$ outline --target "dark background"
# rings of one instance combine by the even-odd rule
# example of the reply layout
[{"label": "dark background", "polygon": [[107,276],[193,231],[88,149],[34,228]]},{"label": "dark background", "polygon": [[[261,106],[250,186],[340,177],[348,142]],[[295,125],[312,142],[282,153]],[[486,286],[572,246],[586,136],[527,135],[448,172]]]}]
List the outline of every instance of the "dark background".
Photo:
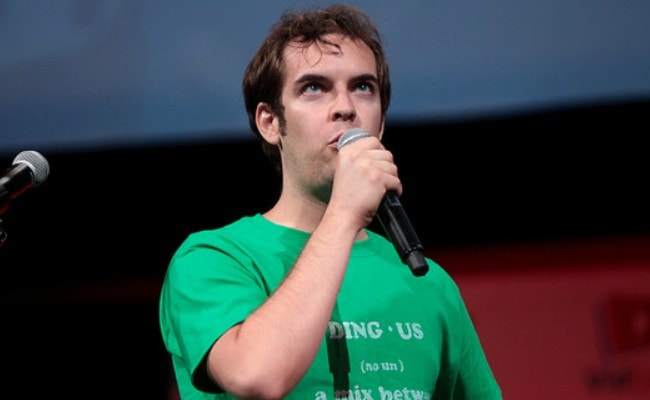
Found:
[{"label": "dark background", "polygon": [[[243,215],[265,210],[272,204],[280,187],[256,141],[220,141],[190,144],[108,149],[98,151],[43,154],[50,162],[51,174],[43,185],[30,189],[14,200],[1,218],[9,237],[0,251],[3,285],[1,312],[5,346],[2,358],[5,369],[3,388],[39,397],[57,393],[67,398],[162,398],[167,394],[170,366],[158,332],[157,305],[158,291],[172,253],[189,232],[219,226]],[[647,144],[649,101],[634,101],[484,119],[412,125],[388,125],[384,142],[394,153],[404,185],[403,203],[430,257],[450,247],[471,250],[473,246],[595,237],[625,237],[650,234]],[[3,157],[1,165],[9,166],[13,160]],[[451,273],[462,265],[447,266]]]}]

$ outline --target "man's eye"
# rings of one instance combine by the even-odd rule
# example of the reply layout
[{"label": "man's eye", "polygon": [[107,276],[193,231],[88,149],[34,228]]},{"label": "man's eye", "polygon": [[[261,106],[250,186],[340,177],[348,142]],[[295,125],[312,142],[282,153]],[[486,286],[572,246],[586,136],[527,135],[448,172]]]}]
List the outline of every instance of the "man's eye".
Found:
[{"label": "man's eye", "polygon": [[321,91],[321,87],[319,84],[315,83],[308,83],[303,89],[303,91],[309,93],[317,93]]},{"label": "man's eye", "polygon": [[357,89],[364,92],[373,92],[374,88],[374,86],[372,83],[366,82],[362,82],[357,85]]}]

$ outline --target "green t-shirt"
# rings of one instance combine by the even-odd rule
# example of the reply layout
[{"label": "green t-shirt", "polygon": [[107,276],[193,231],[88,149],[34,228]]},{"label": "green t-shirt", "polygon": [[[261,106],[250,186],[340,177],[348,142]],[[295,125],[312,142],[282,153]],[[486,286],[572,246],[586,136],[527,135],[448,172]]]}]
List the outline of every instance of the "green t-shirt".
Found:
[{"label": "green t-shirt", "polygon": [[[357,400],[426,399],[501,399],[501,393],[486,359],[468,312],[455,283],[441,267],[428,258],[429,270],[425,276],[415,277],[399,258],[392,244],[383,236],[369,231],[369,239],[355,243],[336,306],[316,359],[302,380],[287,399],[353,399]],[[221,228],[193,233],[179,247],[172,259],[162,289],[160,303],[160,326],[165,346],[170,353],[181,399],[233,399],[209,381],[202,361],[213,343],[227,330],[243,320],[268,298],[291,268],[310,234],[274,224],[257,213]]]}]

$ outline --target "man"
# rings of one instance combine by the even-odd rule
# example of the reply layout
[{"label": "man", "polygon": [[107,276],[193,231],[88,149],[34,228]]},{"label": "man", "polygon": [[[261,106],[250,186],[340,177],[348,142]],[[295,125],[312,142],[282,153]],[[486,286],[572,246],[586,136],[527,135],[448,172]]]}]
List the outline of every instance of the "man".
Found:
[{"label": "man", "polygon": [[[502,397],[456,285],[440,266],[428,258],[429,272],[424,276],[414,277],[385,237],[367,229],[387,191],[403,192],[392,154],[380,144],[391,92],[388,69],[378,32],[367,15],[350,6],[337,5],[305,12],[285,14],[262,44],[245,72],[243,88],[250,124],[283,179],[278,201],[266,213],[245,216],[225,227],[191,234],[173,256],[161,293],[160,321],[164,342],[171,355],[179,391],[183,399],[237,398],[274,399],[498,399]],[[338,149],[339,137],[352,128],[360,128],[370,135]]]}]

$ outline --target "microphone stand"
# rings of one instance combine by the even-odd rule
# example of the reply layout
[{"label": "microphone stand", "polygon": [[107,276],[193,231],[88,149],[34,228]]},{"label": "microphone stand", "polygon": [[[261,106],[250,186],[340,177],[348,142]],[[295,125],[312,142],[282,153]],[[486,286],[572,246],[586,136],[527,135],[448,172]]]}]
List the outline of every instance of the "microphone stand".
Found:
[{"label": "microphone stand", "polygon": [[2,223],[2,219],[0,219],[0,246],[1,248],[4,244],[6,240],[8,235],[7,232]]},{"label": "microphone stand", "polygon": [[[0,247],[2,247],[7,239],[8,235],[6,230],[3,225],[3,221],[1,217],[0,219]],[[9,202],[5,202],[0,200],[0,216],[2,216],[4,213],[9,207]]]}]

